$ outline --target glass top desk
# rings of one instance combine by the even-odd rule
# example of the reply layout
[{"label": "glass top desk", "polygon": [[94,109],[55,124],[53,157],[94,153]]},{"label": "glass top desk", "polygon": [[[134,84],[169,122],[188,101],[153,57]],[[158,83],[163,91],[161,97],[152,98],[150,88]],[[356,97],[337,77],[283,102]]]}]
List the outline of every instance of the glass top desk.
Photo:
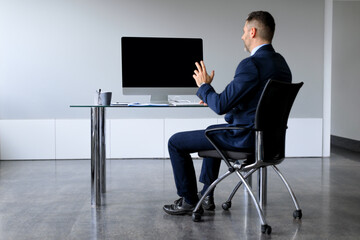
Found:
[{"label": "glass top desk", "polygon": [[206,107],[208,106],[198,104],[180,105],[176,106],[172,105],[152,104],[136,104],[128,106],[128,105],[88,105],[70,105],[70,107],[77,108],[91,108],[91,206],[99,206],[103,203],[103,198],[102,194],[106,192],[106,158],[105,125],[106,117],[105,112],[107,108],[168,108],[191,107]]}]

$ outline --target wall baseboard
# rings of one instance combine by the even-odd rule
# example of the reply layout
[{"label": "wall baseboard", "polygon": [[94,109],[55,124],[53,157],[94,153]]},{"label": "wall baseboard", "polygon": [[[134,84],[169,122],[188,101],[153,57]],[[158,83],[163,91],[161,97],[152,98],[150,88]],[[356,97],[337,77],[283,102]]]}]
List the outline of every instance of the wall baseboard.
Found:
[{"label": "wall baseboard", "polygon": [[332,145],[346,149],[357,152],[360,152],[360,141],[346,138],[341,137],[337,136],[331,135],[331,145]]}]

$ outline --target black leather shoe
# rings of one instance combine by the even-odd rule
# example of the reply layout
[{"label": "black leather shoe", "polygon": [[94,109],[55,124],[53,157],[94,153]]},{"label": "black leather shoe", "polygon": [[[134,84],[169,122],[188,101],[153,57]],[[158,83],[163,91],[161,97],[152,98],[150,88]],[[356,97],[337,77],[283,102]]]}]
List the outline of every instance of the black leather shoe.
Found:
[{"label": "black leather shoe", "polygon": [[173,202],[175,203],[170,205],[165,205],[163,206],[163,210],[167,213],[171,215],[183,215],[187,214],[191,215],[196,205],[193,205],[186,203],[184,198],[181,198]]},{"label": "black leather shoe", "polygon": [[[215,208],[214,198],[215,197],[207,195],[209,196],[206,196],[202,203],[202,207],[206,210],[214,210]],[[199,200],[200,200],[202,196],[200,191],[198,194]]]}]

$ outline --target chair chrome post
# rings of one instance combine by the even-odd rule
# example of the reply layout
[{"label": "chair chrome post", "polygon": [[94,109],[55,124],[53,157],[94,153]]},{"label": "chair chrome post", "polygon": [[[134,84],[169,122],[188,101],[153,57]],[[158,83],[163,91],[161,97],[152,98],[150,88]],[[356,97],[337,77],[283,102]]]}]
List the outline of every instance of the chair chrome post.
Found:
[{"label": "chair chrome post", "polygon": [[263,132],[261,131],[256,131],[255,134],[255,160],[256,162],[265,160],[264,159],[264,155],[263,142]]},{"label": "chair chrome post", "polygon": [[105,169],[106,171],[105,161],[106,157],[105,152],[105,107],[92,107],[91,110],[91,206],[100,206],[102,202],[102,193],[106,191],[105,186]]},{"label": "chair chrome post", "polygon": [[260,167],[258,173],[259,193],[258,191],[259,197],[259,203],[261,208],[264,209],[266,205],[267,199],[267,168],[265,167]]},{"label": "chair chrome post", "polygon": [[[267,199],[267,171],[266,167],[261,167],[259,168],[258,177],[258,195],[259,202],[261,209],[264,209]],[[255,148],[256,154],[255,158],[256,162],[257,163],[264,160],[264,155],[263,136],[263,132],[261,131],[256,131],[256,144]]]}]

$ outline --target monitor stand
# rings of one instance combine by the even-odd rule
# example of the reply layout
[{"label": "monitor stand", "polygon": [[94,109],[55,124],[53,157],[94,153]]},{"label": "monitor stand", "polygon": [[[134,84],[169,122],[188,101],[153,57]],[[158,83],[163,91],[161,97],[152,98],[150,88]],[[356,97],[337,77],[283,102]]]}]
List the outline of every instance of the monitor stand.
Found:
[{"label": "monitor stand", "polygon": [[153,94],[155,95],[151,95],[150,99],[150,103],[159,104],[165,104],[163,103],[167,104],[169,103],[168,99],[168,95],[158,94]]}]

